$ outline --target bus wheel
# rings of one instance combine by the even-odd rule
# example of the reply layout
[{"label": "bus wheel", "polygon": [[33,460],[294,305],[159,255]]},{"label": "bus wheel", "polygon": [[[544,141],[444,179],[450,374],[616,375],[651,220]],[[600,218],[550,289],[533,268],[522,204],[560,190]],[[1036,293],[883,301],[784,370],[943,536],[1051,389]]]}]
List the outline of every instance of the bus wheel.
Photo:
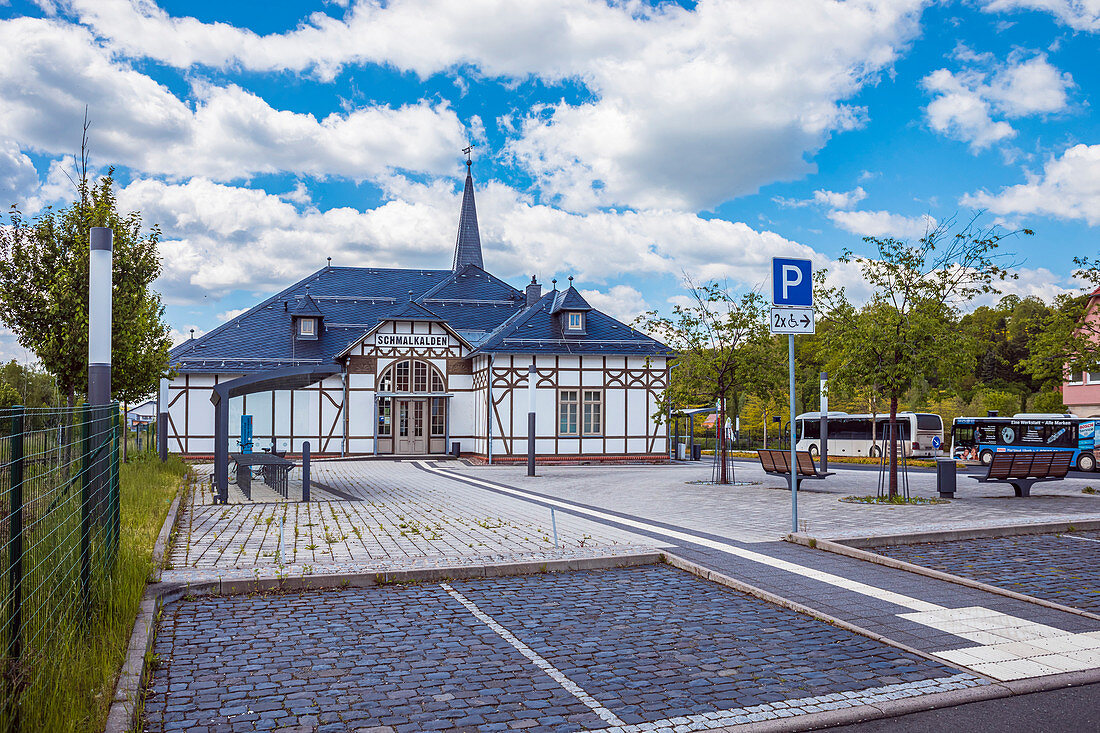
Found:
[{"label": "bus wheel", "polygon": [[990,450],[983,450],[979,455],[980,462],[984,466],[988,466],[992,463],[994,452]]},{"label": "bus wheel", "polygon": [[819,450],[816,444],[811,444],[808,448],[808,452],[811,457],[815,459],[819,457]]},{"label": "bus wheel", "polygon": [[1090,472],[1094,471],[1096,464],[1095,458],[1091,452],[1083,452],[1078,455],[1077,466],[1078,470],[1085,472]]},{"label": "bus wheel", "polygon": [[881,449],[877,446],[872,446],[869,450],[869,456],[873,458],[877,458],[881,456]]}]

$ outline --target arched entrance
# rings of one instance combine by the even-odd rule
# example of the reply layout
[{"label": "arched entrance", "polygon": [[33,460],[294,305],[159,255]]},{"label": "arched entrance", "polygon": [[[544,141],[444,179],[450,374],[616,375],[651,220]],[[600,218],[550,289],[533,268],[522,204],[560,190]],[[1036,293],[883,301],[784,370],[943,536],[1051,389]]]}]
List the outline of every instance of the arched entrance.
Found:
[{"label": "arched entrance", "polygon": [[410,358],[397,361],[386,368],[379,380],[377,390],[377,433],[380,452],[401,455],[414,455],[446,452],[447,426],[447,397],[444,378],[440,371],[430,363],[420,359]]}]

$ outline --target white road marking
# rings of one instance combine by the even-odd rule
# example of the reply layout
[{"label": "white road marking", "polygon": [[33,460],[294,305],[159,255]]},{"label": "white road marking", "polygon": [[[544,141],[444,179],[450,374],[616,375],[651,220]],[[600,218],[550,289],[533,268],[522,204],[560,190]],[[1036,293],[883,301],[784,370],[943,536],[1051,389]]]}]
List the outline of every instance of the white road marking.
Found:
[{"label": "white road marking", "polygon": [[981,646],[935,652],[937,656],[1002,681],[1100,667],[1100,632],[1073,633],[981,607],[968,607],[941,611],[898,614],[903,618],[950,633],[973,642]]},{"label": "white road marking", "polygon": [[588,694],[578,685],[488,615],[479,609],[476,605],[446,583],[440,583],[442,588],[476,617],[533,663],[541,670],[605,721],[613,726],[623,727],[626,723]]},{"label": "white road marking", "polygon": [[[1075,634],[980,607],[953,609],[718,541],[585,507],[440,469],[423,462],[417,462],[425,469],[445,477],[478,485],[524,499],[540,502],[589,516],[706,547],[910,609],[914,613],[902,613],[897,616],[973,641],[981,646],[935,652],[936,656],[996,679],[1005,680],[1059,673],[1065,671],[1100,667],[1100,631]],[[1071,647],[1064,650],[1049,648],[1049,641],[1057,637]]]},{"label": "white road marking", "polygon": [[1100,542],[1100,539],[1083,537],[1078,536],[1071,534],[1062,534],[1061,537],[1066,537],[1086,541],[1096,542]]}]

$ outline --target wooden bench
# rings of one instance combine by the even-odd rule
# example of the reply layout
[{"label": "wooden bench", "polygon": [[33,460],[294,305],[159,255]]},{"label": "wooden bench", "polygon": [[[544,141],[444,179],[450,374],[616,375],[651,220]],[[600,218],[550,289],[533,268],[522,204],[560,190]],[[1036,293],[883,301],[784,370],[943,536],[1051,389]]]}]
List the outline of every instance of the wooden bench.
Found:
[{"label": "wooden bench", "polygon": [[[757,451],[761,466],[766,474],[784,477],[789,481],[790,471],[790,451],[770,449],[758,449]],[[802,481],[808,479],[822,479],[835,474],[831,472],[819,472],[810,453],[805,451],[796,451],[796,490],[800,485]]]},{"label": "wooden bench", "polygon": [[985,476],[971,476],[980,483],[1007,483],[1013,485],[1016,497],[1028,497],[1033,483],[1065,479],[1071,466],[1073,454],[1068,451],[1037,451],[1033,452],[1007,452],[995,453]]}]

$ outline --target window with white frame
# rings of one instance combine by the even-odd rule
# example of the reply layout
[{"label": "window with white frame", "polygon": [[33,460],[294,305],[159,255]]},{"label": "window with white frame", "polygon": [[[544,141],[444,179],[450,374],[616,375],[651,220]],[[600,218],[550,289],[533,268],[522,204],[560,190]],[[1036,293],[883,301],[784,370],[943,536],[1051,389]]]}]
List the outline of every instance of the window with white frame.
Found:
[{"label": "window with white frame", "polygon": [[1072,371],[1069,376],[1069,383],[1074,384],[1083,384],[1083,373],[1080,371]]},{"label": "window with white frame", "polygon": [[1087,373],[1088,382],[1091,384],[1100,384],[1100,371],[1091,371]]},{"label": "window with white frame", "polygon": [[568,436],[578,436],[579,390],[560,390],[559,395],[559,435]]},{"label": "window with white frame", "polygon": [[583,312],[568,312],[567,328],[570,330],[583,330]]},{"label": "window with white frame", "polygon": [[303,336],[311,336],[315,335],[315,318],[303,318],[299,320],[299,334]]},{"label": "window with white frame", "polygon": [[603,433],[602,422],[602,391],[598,390],[583,390],[582,429],[583,435],[599,435]]}]

